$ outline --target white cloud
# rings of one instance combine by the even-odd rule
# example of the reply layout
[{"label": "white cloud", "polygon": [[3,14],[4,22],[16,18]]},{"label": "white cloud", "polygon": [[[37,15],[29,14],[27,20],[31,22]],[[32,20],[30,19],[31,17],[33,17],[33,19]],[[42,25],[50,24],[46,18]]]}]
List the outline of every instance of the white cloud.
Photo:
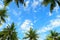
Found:
[{"label": "white cloud", "polygon": [[21,15],[21,11],[12,10],[14,16],[20,17],[19,16]]},{"label": "white cloud", "polygon": [[60,15],[55,16],[58,18],[60,18]]},{"label": "white cloud", "polygon": [[21,28],[23,31],[23,32],[29,30],[30,28],[30,26],[31,28],[33,24],[30,20],[26,20],[22,23]]},{"label": "white cloud", "polygon": [[39,3],[39,1],[34,0],[32,4],[32,7],[35,8],[36,8]]},{"label": "white cloud", "polygon": [[4,6],[5,5],[0,4],[0,8],[1,10]]},{"label": "white cloud", "polygon": [[60,25],[60,18],[57,17],[56,19],[50,20],[50,23],[49,24],[45,26],[41,29],[38,30],[38,33],[43,33],[53,29],[54,28],[59,27]]},{"label": "white cloud", "polygon": [[53,13],[49,12],[49,16],[53,15],[51,14]]},{"label": "white cloud", "polygon": [[29,6],[29,2],[31,1],[26,1],[26,6],[27,8]]}]

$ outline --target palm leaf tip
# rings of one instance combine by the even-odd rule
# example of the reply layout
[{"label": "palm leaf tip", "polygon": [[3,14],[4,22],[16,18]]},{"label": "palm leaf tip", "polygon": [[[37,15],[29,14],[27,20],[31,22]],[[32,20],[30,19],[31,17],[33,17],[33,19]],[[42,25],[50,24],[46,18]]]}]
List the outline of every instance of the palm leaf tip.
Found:
[{"label": "palm leaf tip", "polygon": [[18,8],[19,8],[19,4],[18,0],[15,0],[15,2]]},{"label": "palm leaf tip", "polygon": [[7,10],[4,9],[0,10],[0,15],[4,15],[3,14],[7,12],[5,11]]},{"label": "palm leaf tip", "polygon": [[4,0],[4,5],[6,6],[13,0]]},{"label": "palm leaf tip", "polygon": [[2,16],[1,18],[2,22],[6,22],[4,18]]},{"label": "palm leaf tip", "polygon": [[51,3],[50,10],[51,13],[56,5],[55,3]]},{"label": "palm leaf tip", "polygon": [[24,2],[24,0],[19,0],[19,2],[23,4]]},{"label": "palm leaf tip", "polygon": [[50,0],[43,0],[42,4],[46,6],[50,3]]},{"label": "palm leaf tip", "polygon": [[0,22],[3,23],[1,22],[6,22],[5,19],[5,18],[7,15],[6,16],[6,11],[7,10],[4,9],[0,10]]}]

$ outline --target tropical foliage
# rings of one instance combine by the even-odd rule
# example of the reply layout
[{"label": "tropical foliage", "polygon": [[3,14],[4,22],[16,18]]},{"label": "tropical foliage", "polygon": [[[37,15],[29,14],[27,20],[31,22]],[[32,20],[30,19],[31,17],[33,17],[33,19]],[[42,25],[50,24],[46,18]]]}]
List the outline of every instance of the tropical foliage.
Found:
[{"label": "tropical foliage", "polygon": [[7,18],[6,9],[1,9],[0,12],[0,24],[1,26],[2,22],[7,22],[5,20],[6,16]]},{"label": "tropical foliage", "polygon": [[8,25],[7,28],[2,29],[4,30],[0,32],[0,40],[18,40],[17,36],[17,32],[16,32],[14,23],[12,23],[10,27],[10,25]]},{"label": "tropical foliage", "polygon": [[[19,7],[19,3],[22,4],[24,4],[25,6],[24,0],[14,0],[16,4],[17,6],[18,7]],[[5,6],[9,5],[9,3],[13,1],[13,0],[4,0],[4,4]]]},{"label": "tropical foliage", "polygon": [[23,38],[26,39],[33,40],[37,40],[38,36],[38,34],[37,34],[35,29],[34,31],[31,27],[29,31],[27,32],[29,33],[24,33],[27,35]]},{"label": "tropical foliage", "polygon": [[[17,34],[14,23],[10,24],[12,25],[9,25],[1,31],[0,32],[0,40],[18,40]],[[2,9],[0,9],[0,24],[1,26],[2,22],[6,22],[5,18],[9,15],[5,14],[7,13],[6,6],[8,6],[13,0],[3,0],[4,4],[4,8]],[[30,30],[24,34],[26,35],[23,39],[36,40],[38,40],[39,37],[37,33],[36,34],[37,31],[32,29],[31,27]],[[56,2],[60,7],[60,0],[45,0],[41,3],[46,6],[49,4],[50,6],[50,12],[52,12],[54,8],[55,6],[56,8]],[[50,31],[50,32],[49,36],[48,34],[45,40],[60,40],[60,33],[59,33],[55,31]],[[24,4],[25,7],[25,3],[24,0],[14,0],[16,4],[17,6],[18,7],[19,7],[19,3],[22,4]]]},{"label": "tropical foliage", "polygon": [[[52,10],[54,9],[54,7],[56,7],[57,4],[60,6],[60,0],[44,0],[42,3],[42,4],[44,4],[46,7],[48,4],[50,4],[50,12],[52,12]],[[58,3],[56,4],[56,3]]]},{"label": "tropical foliage", "polygon": [[60,33],[59,33],[55,31],[51,31],[49,35],[47,36],[46,40],[60,40]]}]

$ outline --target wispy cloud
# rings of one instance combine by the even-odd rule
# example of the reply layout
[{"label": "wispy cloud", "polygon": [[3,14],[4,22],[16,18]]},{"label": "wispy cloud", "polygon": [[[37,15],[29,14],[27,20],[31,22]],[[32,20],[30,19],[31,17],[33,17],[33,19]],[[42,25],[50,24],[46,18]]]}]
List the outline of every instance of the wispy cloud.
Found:
[{"label": "wispy cloud", "polygon": [[48,16],[52,16],[52,13],[51,12],[47,13],[50,15]]},{"label": "wispy cloud", "polygon": [[40,2],[35,0],[33,1],[31,6],[35,9],[39,3]]},{"label": "wispy cloud", "polygon": [[1,9],[5,6],[3,4],[0,4],[0,9]]},{"label": "wispy cloud", "polygon": [[33,22],[32,24],[31,20],[26,20],[22,23],[21,28],[23,31],[26,31],[30,29],[31,26],[32,28]]},{"label": "wispy cloud", "polygon": [[26,6],[27,8],[29,6],[29,2],[31,1],[26,1]]},{"label": "wispy cloud", "polygon": [[21,11],[11,10],[13,11],[13,15],[17,17],[19,17],[21,15]]},{"label": "wispy cloud", "polygon": [[60,25],[60,17],[55,18],[57,19],[50,20],[49,24],[45,26],[41,29],[39,29],[38,33],[43,33],[53,29],[54,28],[59,27]]}]

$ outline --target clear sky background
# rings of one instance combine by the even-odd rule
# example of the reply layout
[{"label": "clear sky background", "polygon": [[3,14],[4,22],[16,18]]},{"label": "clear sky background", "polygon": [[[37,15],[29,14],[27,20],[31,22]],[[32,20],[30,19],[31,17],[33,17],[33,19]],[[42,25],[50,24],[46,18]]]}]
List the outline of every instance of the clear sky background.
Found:
[{"label": "clear sky background", "polygon": [[[26,2],[26,7],[24,7],[21,3],[19,8],[18,8],[14,1],[10,3],[7,7],[7,13],[9,16],[10,17],[6,18],[6,23],[3,24],[0,28],[1,31],[5,26],[6,28],[7,24],[11,24],[13,21],[16,25],[16,30],[18,33],[17,32],[19,39],[19,40],[23,40],[21,39],[26,35],[24,33],[29,30],[30,26],[31,27],[34,29],[36,29],[38,34],[39,34],[40,38],[37,40],[44,40],[47,34],[49,34],[49,31],[52,30],[57,30],[55,31],[60,32],[60,9],[58,5],[55,7],[52,13],[51,14],[49,8],[50,10],[50,6],[49,4],[46,8],[43,4],[42,6],[41,3],[43,0],[28,0],[24,1]],[[2,0],[0,0],[0,9],[2,9],[4,5],[3,4]],[[56,4],[57,4],[57,3],[56,2]]]}]

